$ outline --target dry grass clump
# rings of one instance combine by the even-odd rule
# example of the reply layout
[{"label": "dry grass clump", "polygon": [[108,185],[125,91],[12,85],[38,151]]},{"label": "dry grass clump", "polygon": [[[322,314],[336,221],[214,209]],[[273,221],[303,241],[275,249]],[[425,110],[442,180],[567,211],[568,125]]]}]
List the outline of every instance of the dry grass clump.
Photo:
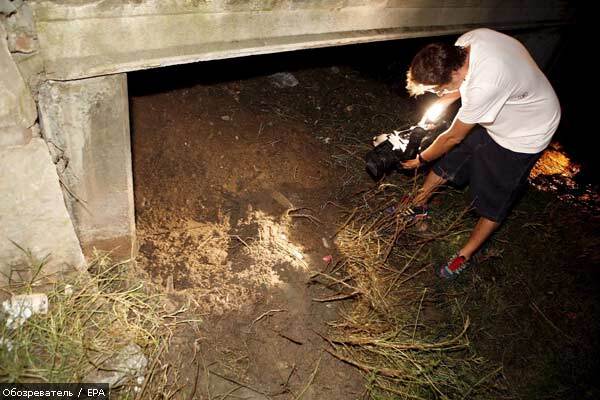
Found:
[{"label": "dry grass clump", "polygon": [[[169,340],[175,317],[181,310],[169,313],[165,311],[160,296],[152,293],[144,282],[133,278],[132,266],[128,263],[112,263],[109,257],[105,255],[96,258],[89,266],[90,274],[78,274],[74,277],[53,284],[47,292],[49,307],[47,314],[35,314],[15,328],[8,328],[3,314],[0,320],[0,336],[2,340],[0,347],[0,382],[84,382],[89,374],[98,369],[106,368],[105,361],[113,359],[127,344],[134,344],[140,347],[151,365]],[[152,369],[145,369],[144,380],[133,377],[122,385],[119,397],[130,398],[137,396],[156,381]],[[28,284],[1,288],[7,294],[26,294],[39,290],[39,285],[33,281]]]},{"label": "dry grass clump", "polygon": [[[463,212],[446,216],[443,227],[431,226],[426,234],[418,230],[413,222],[408,221],[403,215],[416,191],[415,180],[397,185],[383,184],[356,197],[356,206],[338,232],[336,242],[343,258],[328,274],[320,273],[314,278],[331,287],[337,287],[343,295],[355,297],[356,301],[342,311],[342,319],[332,324],[333,330],[328,340],[331,346],[330,353],[339,359],[356,367],[364,373],[371,399],[486,398],[494,397],[502,388],[497,384],[500,370],[473,354],[469,347],[469,318],[460,312],[460,305],[456,304],[457,312],[448,312],[447,319],[433,319],[425,314],[434,304],[432,297],[435,290],[418,284],[414,278],[433,269],[425,246],[433,241],[451,240],[454,233],[462,227]],[[452,315],[462,315],[459,321]]]}]

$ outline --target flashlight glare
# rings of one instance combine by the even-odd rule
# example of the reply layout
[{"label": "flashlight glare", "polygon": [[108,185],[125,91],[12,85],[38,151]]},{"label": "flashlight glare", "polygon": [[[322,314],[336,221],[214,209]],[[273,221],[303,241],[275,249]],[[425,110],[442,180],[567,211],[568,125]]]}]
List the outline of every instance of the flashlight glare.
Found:
[{"label": "flashlight glare", "polygon": [[443,113],[446,107],[442,104],[437,103],[433,105],[427,110],[423,119],[427,122],[431,122],[433,123],[437,122]]}]

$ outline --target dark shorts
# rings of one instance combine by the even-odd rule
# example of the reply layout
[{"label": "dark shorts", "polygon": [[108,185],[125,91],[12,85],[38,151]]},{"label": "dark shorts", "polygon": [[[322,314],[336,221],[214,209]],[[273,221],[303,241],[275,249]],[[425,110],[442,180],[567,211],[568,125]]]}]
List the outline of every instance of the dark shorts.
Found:
[{"label": "dark shorts", "polygon": [[475,210],[481,216],[496,222],[500,222],[505,219],[511,208],[527,186],[527,179],[532,168],[542,153],[534,154],[520,153],[509,150],[499,145],[492,139],[484,128],[478,125],[467,136],[463,141],[437,162],[433,167],[433,171],[441,177],[458,186],[470,185]]}]

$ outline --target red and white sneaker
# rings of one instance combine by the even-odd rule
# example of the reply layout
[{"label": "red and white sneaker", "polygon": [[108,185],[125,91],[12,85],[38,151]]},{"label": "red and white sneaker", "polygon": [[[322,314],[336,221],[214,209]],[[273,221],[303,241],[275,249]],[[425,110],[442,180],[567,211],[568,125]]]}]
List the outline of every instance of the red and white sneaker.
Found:
[{"label": "red and white sneaker", "polygon": [[457,255],[452,258],[449,262],[441,267],[438,272],[439,276],[446,279],[453,279],[455,278],[470,265],[466,258],[463,256]]},{"label": "red and white sneaker", "polygon": [[401,215],[411,222],[414,221],[426,220],[429,216],[429,210],[427,206],[414,206],[406,209],[401,212]]}]

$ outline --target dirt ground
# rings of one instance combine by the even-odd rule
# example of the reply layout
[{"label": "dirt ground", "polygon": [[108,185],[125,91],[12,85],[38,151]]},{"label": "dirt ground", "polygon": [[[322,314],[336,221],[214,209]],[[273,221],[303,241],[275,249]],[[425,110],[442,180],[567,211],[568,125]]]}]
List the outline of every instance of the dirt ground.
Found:
[{"label": "dirt ground", "polygon": [[[407,59],[395,57],[392,44],[372,48],[363,47],[359,57],[346,50],[234,60],[157,70],[130,76],[136,219],[140,249],[137,261],[150,278],[167,292],[174,309],[185,305],[187,317],[201,321],[175,334],[167,357],[178,370],[181,398],[215,399],[236,398],[259,399],[365,399],[365,380],[357,370],[323,351],[327,344],[322,336],[339,316],[339,305],[352,300],[330,301],[337,291],[309,283],[313,273],[327,270],[338,256],[332,238],[354,193],[374,185],[365,173],[357,175],[371,135],[413,122],[428,99],[410,100],[403,92],[402,72]],[[461,285],[441,290],[446,302],[460,297],[475,316],[474,345],[487,357],[504,365],[505,374],[515,389],[512,398],[535,398],[538,393],[559,393],[556,388],[542,389],[546,376],[564,378],[562,372],[543,370],[563,359],[555,356],[551,363],[528,363],[544,350],[528,352],[528,348],[542,346],[535,335],[543,330],[556,346],[557,337],[568,335],[568,367],[595,355],[598,314],[594,288],[597,283],[597,238],[594,206],[587,210],[584,218],[551,194],[537,193],[534,204],[544,203],[546,208],[517,208],[514,222],[498,235],[501,244],[508,237],[524,238],[532,234],[551,235],[545,230],[548,213],[553,213],[553,234],[562,235],[567,258],[579,253],[585,261],[568,258],[559,263],[544,258],[544,246],[527,248],[540,260],[539,266],[529,257],[519,285],[492,268]],[[300,83],[293,87],[277,87],[270,73],[291,71]],[[515,309],[502,309],[497,299],[514,296],[514,291],[531,294]],[[569,333],[575,327],[556,321],[587,326],[579,336],[587,353],[582,359]],[[542,312],[545,304],[555,306],[560,299],[577,299],[581,306],[575,310],[573,301],[561,302],[569,307]],[[550,268],[535,284],[529,273],[549,264]],[[597,192],[589,188],[571,195],[571,201],[586,195],[597,199]],[[464,299],[470,284],[479,288],[468,296],[480,297],[476,303]],[[518,265],[523,259],[520,251],[506,251],[506,258],[514,256]],[[512,337],[509,346],[498,342],[493,330],[498,329],[498,338]],[[592,237],[587,244],[574,239],[584,232]],[[402,48],[408,55],[422,42],[415,42]],[[590,276],[590,286],[580,284],[581,275]],[[418,284],[435,285],[428,274]],[[569,268],[568,276],[561,278],[560,269]],[[498,298],[484,297],[496,289]],[[581,381],[565,383],[570,390]],[[545,303],[544,299],[554,296],[556,301]],[[490,308],[500,317],[490,318]],[[561,279],[568,283],[560,290]]]},{"label": "dirt ground", "polygon": [[271,108],[261,111],[257,107],[274,107],[256,103],[256,89],[267,101],[279,91],[264,77],[252,91],[244,81],[218,82],[133,98],[134,166],[138,237],[140,242],[139,262],[155,281],[171,293],[175,302],[190,302],[193,312],[203,318],[199,330],[175,337],[173,350],[180,365],[195,365],[190,369],[182,368],[184,379],[197,382],[196,396],[202,399],[229,393],[246,398],[263,398],[280,394],[285,398],[294,398],[304,391],[303,398],[351,399],[362,397],[362,378],[352,367],[342,364],[321,350],[324,342],[320,335],[336,314],[335,304],[312,301],[332,294],[322,288],[307,285],[311,274],[328,266],[323,258],[336,253],[331,241],[338,216],[336,194],[339,190],[339,175],[330,167],[328,145],[303,123],[281,117]]}]

